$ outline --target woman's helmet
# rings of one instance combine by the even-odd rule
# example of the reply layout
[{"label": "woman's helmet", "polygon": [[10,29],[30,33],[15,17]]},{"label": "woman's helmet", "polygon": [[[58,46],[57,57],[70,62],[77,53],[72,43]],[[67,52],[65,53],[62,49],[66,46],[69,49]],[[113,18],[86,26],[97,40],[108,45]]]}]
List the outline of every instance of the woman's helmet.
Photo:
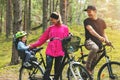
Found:
[{"label": "woman's helmet", "polygon": [[15,34],[16,39],[24,36],[28,34],[24,31],[20,31]]}]

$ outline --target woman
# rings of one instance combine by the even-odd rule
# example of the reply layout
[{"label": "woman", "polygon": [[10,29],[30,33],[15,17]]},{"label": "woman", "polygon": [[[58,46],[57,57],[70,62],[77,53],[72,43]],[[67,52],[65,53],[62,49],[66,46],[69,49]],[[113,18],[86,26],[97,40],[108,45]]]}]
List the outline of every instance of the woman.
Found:
[{"label": "woman", "polygon": [[57,71],[59,70],[60,62],[61,61],[63,56],[64,56],[64,52],[62,48],[62,44],[61,40],[68,36],[69,35],[69,31],[67,26],[63,24],[62,23],[60,14],[56,12],[53,12],[50,16],[50,20],[52,24],[51,26],[47,28],[47,29],[35,43],[31,44],[30,45],[31,48],[34,48],[40,46],[46,42],[48,40],[49,40],[46,51],[46,63],[47,65],[45,73],[43,77],[43,80],[50,80],[50,78],[49,78],[53,62],[53,59],[55,59],[55,63],[54,68],[55,72],[54,70],[55,74],[54,79],[57,80],[56,77],[56,76],[58,73]]}]

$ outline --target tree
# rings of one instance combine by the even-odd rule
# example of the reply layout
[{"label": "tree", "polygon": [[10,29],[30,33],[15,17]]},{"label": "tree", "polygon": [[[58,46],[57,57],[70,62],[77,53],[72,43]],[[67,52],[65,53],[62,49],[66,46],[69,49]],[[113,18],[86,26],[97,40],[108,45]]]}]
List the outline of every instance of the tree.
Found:
[{"label": "tree", "polygon": [[68,0],[60,0],[60,12],[62,16],[62,20],[64,24],[67,24],[67,6]]},{"label": "tree", "polygon": [[28,9],[28,28],[27,26],[28,33],[30,31],[31,27],[31,0],[29,0]]},{"label": "tree", "polygon": [[3,29],[2,30],[3,22],[4,14],[5,10],[4,12],[5,6],[4,8],[5,2],[5,0],[0,0],[0,33],[2,33]]},{"label": "tree", "polygon": [[48,16],[48,0],[43,0],[43,22],[42,20],[43,24],[43,33],[47,27],[48,18],[47,14]]},{"label": "tree", "polygon": [[12,4],[11,0],[7,0],[6,3],[6,38],[8,39],[10,35],[12,26]]},{"label": "tree", "polygon": [[23,30],[26,30],[28,33],[30,31],[31,25],[31,0],[25,0],[24,13],[24,26]]},{"label": "tree", "polygon": [[[18,31],[22,30],[21,21],[22,23],[22,11],[21,4],[22,0],[13,0],[13,11],[14,9],[13,14],[14,18],[13,25],[13,34],[14,34]],[[17,51],[15,47],[14,41],[13,39],[12,46],[12,51],[11,64],[18,64],[19,60],[18,61],[19,57]]]}]

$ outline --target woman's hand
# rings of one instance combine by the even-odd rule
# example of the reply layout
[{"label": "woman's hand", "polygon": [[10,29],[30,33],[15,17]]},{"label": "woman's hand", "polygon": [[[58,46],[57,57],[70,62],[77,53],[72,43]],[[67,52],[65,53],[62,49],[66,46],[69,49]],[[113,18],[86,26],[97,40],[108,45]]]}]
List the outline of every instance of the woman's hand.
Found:
[{"label": "woman's hand", "polygon": [[29,49],[33,49],[34,48],[30,45],[32,44],[27,45],[29,46]]}]

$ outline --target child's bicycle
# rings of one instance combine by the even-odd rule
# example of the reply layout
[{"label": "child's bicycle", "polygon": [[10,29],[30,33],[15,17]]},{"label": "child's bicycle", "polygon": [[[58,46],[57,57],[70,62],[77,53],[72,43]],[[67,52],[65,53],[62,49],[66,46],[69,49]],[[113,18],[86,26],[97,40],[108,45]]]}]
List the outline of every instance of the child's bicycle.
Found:
[{"label": "child's bicycle", "polygon": [[[52,78],[52,76],[56,76],[57,79],[55,80],[90,80],[92,79],[90,75],[87,71],[80,63],[75,61],[74,58],[75,57],[70,56],[68,52],[67,53],[67,48],[65,48],[64,51],[65,51],[65,55],[62,60],[61,62],[61,66],[57,66],[59,67],[59,74],[55,75],[50,75]],[[40,57],[39,59],[35,60],[31,60],[30,62],[32,66],[27,68],[22,65],[20,69],[19,80],[42,80],[42,76],[43,77],[46,66],[46,65],[41,52],[42,48],[39,48],[35,50],[34,49],[35,53],[39,51]],[[67,68],[64,66],[68,65]],[[65,70],[65,72],[62,71]],[[67,75],[67,76],[64,75],[68,74]]]},{"label": "child's bicycle", "polygon": [[[97,54],[101,56],[97,59],[97,61],[96,62],[91,64],[91,68],[94,69],[94,68],[100,60],[101,60],[104,56],[106,60],[106,64],[105,62],[101,67],[98,72],[97,79],[98,80],[120,80],[120,62],[114,61],[112,61],[110,60],[108,54],[107,56],[106,47],[107,45],[106,44],[104,45],[103,46],[102,50],[98,51],[98,53]],[[84,65],[86,62],[84,58],[88,56],[89,55],[84,54],[83,51],[82,47],[85,45],[80,45],[79,47],[81,51],[81,57],[79,57],[78,61],[83,63]],[[112,44],[110,47],[113,48]]]}]

